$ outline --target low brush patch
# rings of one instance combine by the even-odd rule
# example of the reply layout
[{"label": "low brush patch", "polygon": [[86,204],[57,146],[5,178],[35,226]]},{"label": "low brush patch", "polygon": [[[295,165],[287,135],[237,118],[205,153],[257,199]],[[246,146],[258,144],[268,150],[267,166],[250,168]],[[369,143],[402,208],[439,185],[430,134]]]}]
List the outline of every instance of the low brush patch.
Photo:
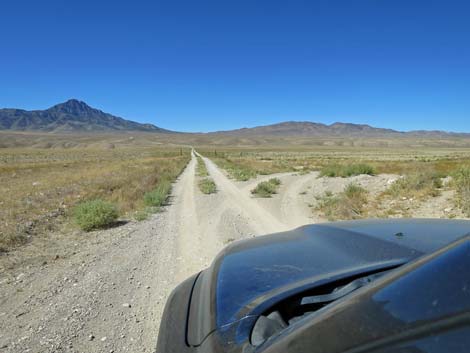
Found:
[{"label": "low brush patch", "polygon": [[201,177],[206,177],[209,175],[205,164],[203,160],[199,155],[197,158],[197,175]]},{"label": "low brush patch", "polygon": [[270,180],[262,182],[259,183],[251,192],[254,196],[258,197],[267,198],[272,197],[273,194],[276,194],[281,183],[280,179],[276,178],[271,178]]},{"label": "low brush patch", "polygon": [[150,146],[122,146],[116,145],[115,148],[105,148],[78,146],[71,148],[60,147],[54,148],[12,148],[0,149],[0,184],[6,192],[2,192],[0,212],[0,252],[8,251],[41,236],[58,232],[68,233],[68,225],[76,225],[73,209],[86,200],[101,200],[115,205],[119,212],[119,216],[126,218],[133,217],[137,211],[147,209],[143,195],[154,190],[163,180],[174,181],[184,169],[190,159],[190,149],[179,150]]},{"label": "low brush patch", "polygon": [[322,197],[318,198],[318,204],[316,208],[323,213],[328,220],[346,220],[363,218],[365,213],[364,207],[367,203],[367,190],[356,184],[351,183],[347,185],[341,193],[335,195],[330,192],[326,192]]},{"label": "low brush patch", "polygon": [[453,174],[454,183],[457,193],[456,198],[457,204],[462,210],[467,217],[470,217],[470,167],[462,167]]},{"label": "low brush patch", "polygon": [[155,207],[159,207],[163,206],[166,202],[171,191],[171,182],[166,180],[161,182],[160,182],[158,186],[153,190],[148,192],[144,195],[144,202],[146,206]]},{"label": "low brush patch", "polygon": [[74,208],[74,217],[75,221],[80,228],[85,231],[89,231],[108,227],[115,223],[118,217],[118,212],[116,206],[111,203],[98,199],[94,200],[86,201],[79,204]]},{"label": "low brush patch", "polygon": [[217,191],[216,185],[214,182],[211,178],[204,178],[199,181],[198,185],[201,192],[205,194],[209,194],[216,193]]},{"label": "low brush patch", "polygon": [[376,173],[374,168],[368,164],[361,163],[357,164],[350,164],[346,165],[336,164],[332,164],[324,166],[320,171],[320,177],[349,177],[353,176],[366,174],[367,175],[375,175]]},{"label": "low brush patch", "polygon": [[425,171],[414,172],[406,175],[396,181],[386,190],[384,194],[396,198],[402,197],[413,198],[435,197],[440,195],[440,190],[442,187],[441,175],[434,171],[430,170],[423,170]]}]

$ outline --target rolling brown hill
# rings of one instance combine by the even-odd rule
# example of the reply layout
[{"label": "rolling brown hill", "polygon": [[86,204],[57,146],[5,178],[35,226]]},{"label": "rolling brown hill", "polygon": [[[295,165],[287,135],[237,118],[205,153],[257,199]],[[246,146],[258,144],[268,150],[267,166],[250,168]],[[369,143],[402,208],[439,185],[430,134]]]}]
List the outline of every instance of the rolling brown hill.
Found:
[{"label": "rolling brown hill", "polygon": [[361,137],[386,138],[401,137],[436,138],[470,137],[469,133],[460,133],[441,131],[428,131],[424,130],[404,132],[391,129],[379,128],[364,124],[343,123],[337,122],[329,125],[313,122],[307,122],[289,121],[268,125],[224,131],[218,131],[210,134],[242,137],[265,136],[294,137]]},{"label": "rolling brown hill", "polygon": [[72,99],[66,102],[56,105],[46,110],[38,110],[28,111],[20,109],[0,109],[0,130],[5,130],[12,133],[19,132],[47,133],[64,134],[91,132],[97,133],[123,133],[134,132],[169,134],[176,136],[169,138],[169,142],[185,141],[198,143],[204,141],[205,144],[225,144],[229,142],[238,145],[250,144],[259,145],[265,144],[268,140],[273,142],[285,140],[287,144],[303,142],[312,143],[312,140],[323,139],[345,140],[362,138],[380,140],[397,140],[406,139],[418,141],[423,140],[433,140],[433,144],[442,139],[444,144],[449,144],[449,141],[458,140],[460,145],[463,141],[466,146],[470,140],[470,133],[463,133],[440,131],[429,131],[423,130],[406,132],[360,124],[337,122],[329,125],[321,123],[306,121],[290,121],[255,127],[205,133],[181,133],[164,129],[151,124],[143,124],[117,117],[94,108],[81,101]]}]

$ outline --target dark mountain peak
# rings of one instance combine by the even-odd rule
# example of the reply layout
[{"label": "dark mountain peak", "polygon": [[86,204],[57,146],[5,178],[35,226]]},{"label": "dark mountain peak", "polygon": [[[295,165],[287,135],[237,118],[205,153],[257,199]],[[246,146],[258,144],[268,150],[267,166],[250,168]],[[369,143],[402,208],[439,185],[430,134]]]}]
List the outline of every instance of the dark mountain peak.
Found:
[{"label": "dark mountain peak", "polygon": [[39,110],[31,111],[8,109],[0,109],[0,130],[33,130],[57,132],[98,131],[138,131],[161,132],[170,132],[150,124],[143,124],[121,118],[91,107],[84,102],[76,99],[71,99],[65,102],[55,105],[46,110]]},{"label": "dark mountain peak", "polygon": [[338,130],[360,131],[373,130],[381,130],[380,128],[376,128],[369,126],[371,125],[364,124],[346,123],[340,122],[336,122],[328,126],[330,127],[330,128]]},{"label": "dark mountain peak", "polygon": [[309,127],[316,126],[325,126],[325,124],[309,121],[284,121],[286,122],[282,122],[275,124],[271,125],[274,126],[279,126],[296,127],[294,126],[300,127],[304,126],[302,127],[311,126]]},{"label": "dark mountain peak", "polygon": [[68,114],[76,114],[80,115],[94,113],[100,111],[91,107],[84,102],[76,99],[71,99],[65,102],[55,105],[47,110],[49,111],[58,112]]},{"label": "dark mountain peak", "polygon": [[58,104],[56,105],[73,106],[80,106],[89,107],[86,103],[77,99],[72,98],[63,103]]},{"label": "dark mountain peak", "polygon": [[333,127],[369,127],[370,129],[370,126],[365,124],[346,123],[343,122],[336,122],[328,126]]}]

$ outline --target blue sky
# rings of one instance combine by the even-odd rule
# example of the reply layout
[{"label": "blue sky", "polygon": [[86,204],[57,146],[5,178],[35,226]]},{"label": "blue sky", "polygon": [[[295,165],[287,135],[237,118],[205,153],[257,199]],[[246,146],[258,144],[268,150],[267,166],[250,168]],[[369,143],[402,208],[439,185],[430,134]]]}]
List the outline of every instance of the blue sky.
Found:
[{"label": "blue sky", "polygon": [[209,131],[259,125],[288,120],[315,121],[329,123],[337,121],[363,123],[402,130],[421,129],[438,129],[470,132],[470,1],[388,0],[261,1],[251,0],[183,1],[124,1],[4,0],[0,6],[0,107],[17,107],[27,109],[43,109],[70,98],[77,98],[105,111],[130,119],[180,131]]}]

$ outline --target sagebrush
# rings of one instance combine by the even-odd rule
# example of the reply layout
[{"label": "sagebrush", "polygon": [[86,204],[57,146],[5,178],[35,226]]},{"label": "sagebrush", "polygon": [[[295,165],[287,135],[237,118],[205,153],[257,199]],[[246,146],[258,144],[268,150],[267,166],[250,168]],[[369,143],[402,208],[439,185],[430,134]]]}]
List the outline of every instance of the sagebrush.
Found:
[{"label": "sagebrush", "polygon": [[268,198],[277,193],[278,187],[279,187],[281,183],[280,179],[276,178],[271,178],[271,179],[267,181],[261,182],[251,191],[252,194],[258,197]]},{"label": "sagebrush", "polygon": [[420,171],[415,171],[400,178],[393,183],[384,194],[397,198],[398,197],[414,198],[433,197],[439,196],[442,185],[441,175],[433,170],[424,170]]},{"label": "sagebrush", "polygon": [[470,167],[462,167],[453,174],[454,181],[457,193],[457,203],[467,217],[470,217]]},{"label": "sagebrush", "polygon": [[362,187],[356,184],[352,183],[347,185],[343,191],[336,195],[330,192],[326,192],[323,196],[318,199],[317,209],[321,211],[329,220],[345,220],[363,218],[365,215],[365,206],[368,202],[367,196],[368,192]]},{"label": "sagebrush", "polygon": [[365,174],[368,175],[372,175],[376,174],[375,169],[370,165],[361,163],[359,164],[348,164],[344,165],[338,164],[333,164],[324,166],[320,171],[320,177],[348,177]]},{"label": "sagebrush", "polygon": [[102,228],[105,228],[113,224],[117,220],[119,215],[116,206],[109,202],[106,202],[100,199],[96,199],[83,202],[74,207],[74,217],[75,221],[80,228],[85,231],[89,231]]},{"label": "sagebrush", "polygon": [[212,179],[210,178],[204,178],[200,180],[198,184],[200,189],[202,193],[207,194],[211,194],[216,192],[217,190],[216,185]]},{"label": "sagebrush", "polygon": [[147,206],[155,207],[159,207],[163,206],[166,202],[171,191],[171,182],[168,180],[162,180],[153,191],[147,192],[144,196],[144,201]]}]

